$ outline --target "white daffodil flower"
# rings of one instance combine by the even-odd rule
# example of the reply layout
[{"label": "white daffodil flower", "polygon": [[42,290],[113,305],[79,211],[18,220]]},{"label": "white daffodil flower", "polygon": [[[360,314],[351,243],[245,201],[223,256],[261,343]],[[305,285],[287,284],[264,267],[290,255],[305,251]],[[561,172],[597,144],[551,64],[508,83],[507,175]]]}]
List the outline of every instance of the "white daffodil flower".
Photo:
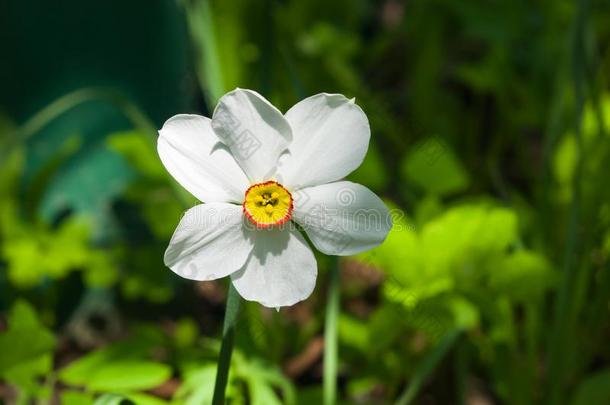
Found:
[{"label": "white daffodil flower", "polygon": [[167,170],[183,187],[204,203],[188,210],[179,223],[164,257],[165,264],[181,277],[196,280],[211,280],[230,275],[235,288],[244,299],[258,302],[267,307],[277,308],[292,305],[307,298],[314,289],[317,273],[317,265],[313,252],[295,224],[299,224],[317,249],[328,255],[352,255],[377,246],[384,240],[392,225],[390,215],[382,200],[364,186],[341,180],[361,164],[368,148],[370,129],[366,115],[354,102],[339,94],[318,94],[300,101],[284,115],[256,91],[237,89],[221,97],[211,119],[197,115],[177,115],[169,119],[158,133],[158,153]]}]

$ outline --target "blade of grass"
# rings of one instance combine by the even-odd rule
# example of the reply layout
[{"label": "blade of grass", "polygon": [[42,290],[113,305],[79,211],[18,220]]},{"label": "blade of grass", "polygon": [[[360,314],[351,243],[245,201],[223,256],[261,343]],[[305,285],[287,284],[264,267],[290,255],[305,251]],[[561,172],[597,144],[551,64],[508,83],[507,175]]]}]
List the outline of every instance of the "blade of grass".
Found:
[{"label": "blade of grass", "polygon": [[[114,106],[125,115],[132,125],[144,135],[152,148],[156,148],[157,130],[154,124],[140,108],[127,97],[120,92],[110,88],[98,87],[88,87],[73,91],[57,99],[35,114],[16,130],[15,134],[9,138],[9,143],[0,153],[0,161],[4,160],[16,146],[24,143],[50,123],[75,107],[84,103],[94,101],[104,101]],[[171,178],[170,183],[175,194],[187,209],[192,206],[192,197]]]},{"label": "blade of grass", "polygon": [[214,20],[210,4],[208,0],[185,0],[184,4],[186,12],[188,25],[192,40],[196,46],[197,69],[196,73],[202,90],[208,104],[209,108],[212,108],[226,91],[217,44]]},{"label": "blade of grass", "polygon": [[289,52],[287,47],[283,45],[279,47],[279,52],[285,67],[287,74],[289,78],[292,89],[298,100],[304,99],[307,95],[307,92],[302,82],[299,78],[297,70],[294,62]]},{"label": "blade of grass", "polygon": [[17,133],[12,138],[12,142],[9,146],[8,150],[4,151],[2,157],[13,147],[28,140],[32,136],[38,132],[51,122],[75,107],[81,104],[92,101],[104,101],[115,106],[119,110],[128,118],[135,127],[150,136],[156,138],[156,129],[154,125],[140,109],[126,97],[121,93],[109,88],[88,87],[76,90],[62,96],[48,105],[28,119],[22,126],[17,129]]},{"label": "blade of grass", "polygon": [[333,257],[330,273],[328,297],[326,309],[324,345],[323,384],[323,396],[325,405],[332,405],[336,404],[337,388],[338,353],[337,328],[340,298],[340,283],[338,263],[338,258]]},{"label": "blade of grass", "polygon": [[446,336],[442,340],[436,348],[431,353],[426,356],[421,364],[417,369],[409,384],[403,393],[396,402],[396,405],[409,405],[416,397],[424,383],[431,373],[438,365],[449,350],[457,340],[461,333],[461,330],[456,330],[451,332]]},{"label": "blade of grass", "polygon": [[585,97],[584,91],[586,83],[584,37],[588,0],[578,0],[574,20],[573,37],[571,45],[572,59],[571,57],[574,94],[575,98],[574,131],[576,142],[576,166],[572,186],[573,194],[569,212],[563,263],[563,281],[558,293],[555,310],[554,325],[551,335],[549,354],[549,398],[551,404],[559,404],[565,401],[564,391],[566,374],[566,353],[569,353],[570,342],[575,328],[577,314],[574,310],[573,302],[582,283],[578,282],[582,274],[578,275],[578,253],[580,242],[578,234],[581,212],[581,181],[582,167],[585,157],[583,153],[581,120]]}]

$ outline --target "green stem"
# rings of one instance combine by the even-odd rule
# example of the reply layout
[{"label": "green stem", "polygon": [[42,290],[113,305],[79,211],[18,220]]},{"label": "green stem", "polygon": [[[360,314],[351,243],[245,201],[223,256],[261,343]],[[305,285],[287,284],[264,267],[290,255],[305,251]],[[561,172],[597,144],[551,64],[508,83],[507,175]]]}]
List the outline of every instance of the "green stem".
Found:
[{"label": "green stem", "polygon": [[587,82],[586,73],[584,69],[587,55],[584,49],[584,35],[587,16],[588,4],[587,0],[577,0],[577,6],[574,24],[572,42],[572,69],[575,103],[574,126],[577,160],[572,185],[572,199],[569,213],[563,262],[563,278],[557,297],[553,329],[549,346],[549,374],[550,404],[557,404],[565,403],[565,385],[567,366],[569,360],[567,348],[573,347],[573,332],[577,327],[576,299],[582,284],[581,278],[587,274],[578,271],[579,259],[578,254],[582,242],[578,234],[581,220],[581,178],[583,163],[585,159],[582,140],[582,114],[585,97],[584,91]]},{"label": "green stem", "polygon": [[330,272],[330,281],[326,311],[324,345],[324,358],[323,389],[324,405],[332,405],[336,403],[337,383],[337,370],[338,354],[337,331],[337,326],[339,310],[340,288],[340,282],[338,264],[338,259],[334,257]]},{"label": "green stem", "polygon": [[233,348],[236,322],[237,322],[241,298],[231,282],[230,285],[227,299],[223,329],[223,333],[221,346],[217,369],[212,405],[223,405],[225,402],[225,393]]}]

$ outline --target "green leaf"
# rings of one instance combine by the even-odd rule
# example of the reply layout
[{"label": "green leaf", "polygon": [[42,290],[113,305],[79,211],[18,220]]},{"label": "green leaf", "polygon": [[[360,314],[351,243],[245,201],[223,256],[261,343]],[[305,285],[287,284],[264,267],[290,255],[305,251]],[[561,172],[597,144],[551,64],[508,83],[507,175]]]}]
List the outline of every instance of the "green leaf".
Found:
[{"label": "green leaf", "polygon": [[120,132],[109,135],[106,142],[111,150],[123,156],[133,168],[150,178],[163,179],[167,178],[167,173],[163,167],[155,149],[152,147],[152,143],[145,133],[136,130],[132,131]]},{"label": "green leaf", "polygon": [[47,189],[41,202],[40,208],[43,218],[50,219],[60,211],[69,207],[79,214],[85,214],[95,219],[97,225],[95,229],[100,232],[108,232],[108,210],[104,209],[105,204],[119,196],[129,182],[135,178],[135,174],[122,157],[100,145],[77,154],[70,162],[59,170]]},{"label": "green leaf", "polygon": [[252,402],[252,405],[282,405],[282,403],[271,386],[257,379],[255,379],[250,385],[250,390]]},{"label": "green leaf", "polygon": [[416,233],[414,227],[406,217],[399,217],[393,219],[393,226],[383,244],[370,251],[357,255],[356,258],[365,264],[377,266],[388,270],[399,267],[405,263],[409,263],[411,267],[415,268],[420,265],[421,257],[418,238]]},{"label": "green leaf", "polygon": [[119,277],[119,272],[116,265],[113,260],[112,254],[105,251],[92,251],[89,255],[87,266],[83,273],[83,277],[86,284],[90,287],[110,287],[116,283]]},{"label": "green leaf", "polygon": [[[583,112],[582,129],[585,140],[590,141],[605,130],[606,137],[610,134],[607,130],[610,120],[610,93],[606,92],[600,96],[599,103],[599,117],[597,114],[594,103],[590,102],[586,104]],[[602,122],[606,128],[601,127]]]},{"label": "green leaf", "polygon": [[174,399],[176,399],[184,401],[184,405],[204,405],[211,404],[214,390],[214,384],[216,376],[216,365],[210,364],[203,367],[190,371],[185,374],[184,382],[176,392]]},{"label": "green leaf", "polygon": [[384,353],[389,351],[390,345],[402,336],[402,328],[398,327],[404,319],[404,315],[400,311],[396,310],[396,305],[385,303],[375,310],[368,321],[370,330],[369,335],[369,348],[367,352],[368,356],[374,358],[380,356]]},{"label": "green leaf", "polygon": [[369,344],[369,333],[368,324],[352,316],[345,314],[340,314],[338,324],[339,338],[341,343],[362,351],[362,352],[366,352]]},{"label": "green leaf", "polygon": [[588,377],[578,387],[571,403],[571,405],[581,405],[604,404],[610,403],[610,369],[606,369]]},{"label": "green leaf", "polygon": [[[8,318],[9,326],[8,330],[0,335],[0,369],[0,375],[6,375],[14,372],[21,376],[27,371],[36,374],[45,368],[41,366],[40,357],[51,353],[55,344],[55,340],[53,334],[42,325],[38,319],[34,310],[29,304],[24,301],[18,301],[14,305],[9,314]],[[14,369],[19,366],[23,366],[22,368]]]},{"label": "green leaf", "polygon": [[63,390],[60,395],[61,401],[59,402],[63,405],[90,405],[94,404],[93,396],[91,394],[79,391],[67,390]]},{"label": "green leaf", "polygon": [[4,375],[7,381],[18,386],[22,389],[32,394],[35,394],[43,389],[37,381],[35,381],[36,377],[47,375],[52,369],[52,365],[53,361],[51,352],[45,354],[30,360],[25,360],[7,370]]},{"label": "green leaf", "polygon": [[125,360],[106,363],[100,365],[93,370],[89,370],[89,374],[82,375],[75,378],[75,369],[71,369],[69,374],[65,373],[61,375],[63,381],[77,381],[89,389],[95,391],[114,391],[137,390],[147,390],[158,386],[165,382],[171,376],[172,372],[171,368],[165,364],[141,360]]},{"label": "green leaf", "polygon": [[176,322],[176,325],[174,333],[174,341],[177,347],[183,348],[187,348],[193,346],[199,335],[199,330],[197,324],[193,319],[189,318],[182,318]]},{"label": "green leaf", "polygon": [[164,364],[148,361],[121,361],[103,365],[93,373],[87,377],[86,388],[96,391],[110,391],[143,390],[150,389],[158,386],[167,380],[171,375],[172,371],[170,367]]},{"label": "green leaf", "polygon": [[525,250],[519,250],[502,259],[498,264],[496,269],[490,275],[490,285],[513,300],[526,301],[540,297],[546,290],[556,283],[558,279],[558,275],[552,272],[550,265],[545,258],[531,251]]},{"label": "green leaf", "polygon": [[166,401],[158,398],[154,396],[142,393],[124,393],[125,397],[129,399],[133,403],[139,405],[167,405],[170,404]]},{"label": "green leaf", "polygon": [[86,386],[91,380],[90,376],[94,375],[98,370],[102,369],[107,365],[115,364],[124,361],[130,362],[133,361],[137,362],[145,356],[155,344],[154,340],[148,339],[144,336],[136,336],[132,340],[116,343],[90,353],[70,363],[59,372],[59,380],[66,384],[77,386]]},{"label": "green leaf", "polygon": [[[235,365],[235,373],[246,381],[253,405],[278,404],[283,404],[290,405],[296,402],[293,384],[279,370],[255,358],[251,360],[244,360]],[[280,390],[283,398],[283,403],[276,393],[276,388]]]},{"label": "green leaf", "polygon": [[576,140],[574,136],[570,134],[569,136],[564,136],[555,150],[555,154],[553,162],[553,169],[556,180],[563,185],[567,185],[571,182],[576,166],[577,159]]},{"label": "green leaf", "polygon": [[31,328],[35,328],[40,327],[40,323],[33,307],[25,301],[21,300],[15,303],[12,308],[9,314],[9,320],[11,329]]},{"label": "green leaf", "polygon": [[6,153],[9,148],[8,144],[12,141],[12,137],[14,133],[14,126],[4,114],[0,113],[0,196],[6,196],[15,191],[20,174],[22,173],[25,161],[25,154],[22,148],[15,148]]},{"label": "green leaf", "polygon": [[446,195],[462,191],[468,187],[470,181],[467,172],[447,144],[443,141],[436,137],[431,137],[420,142],[414,146],[412,150],[406,157],[402,165],[402,172],[406,179],[420,187],[424,190],[429,193],[441,195]]},{"label": "green leaf", "polygon": [[93,405],[135,405],[135,402],[129,399],[124,396],[117,394],[104,394],[96,399]]},{"label": "green leaf", "polygon": [[448,305],[452,313],[455,324],[455,326],[463,330],[474,328],[479,324],[479,316],[480,318],[479,310],[475,305],[465,298],[460,296],[454,296],[447,299]]}]

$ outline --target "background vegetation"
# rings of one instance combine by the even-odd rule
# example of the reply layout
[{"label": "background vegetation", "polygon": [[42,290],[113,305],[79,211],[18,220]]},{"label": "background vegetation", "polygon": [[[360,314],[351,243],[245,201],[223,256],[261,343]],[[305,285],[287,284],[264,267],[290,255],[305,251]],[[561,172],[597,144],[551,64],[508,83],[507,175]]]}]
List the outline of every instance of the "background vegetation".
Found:
[{"label": "background vegetation", "polygon": [[[366,163],[350,177],[372,188],[394,208],[396,225],[384,245],[366,254],[340,259],[342,292],[339,322],[339,395],[341,404],[540,404],[599,405],[610,403],[610,5],[607,0],[410,0],[307,0],[137,1],[107,2],[11,0],[0,3],[0,396],[5,404],[114,404],[126,397],[139,404],[204,404],[211,400],[226,291],[226,280],[196,283],[180,279],[162,265],[163,252],[182,212],[196,202],[170,180],[155,152],[156,129],[171,115],[185,111],[209,115],[219,95],[238,86],[259,91],[284,111],[305,96],[324,91],[354,96],[370,118],[373,137]],[[309,300],[276,313],[251,303],[242,306],[228,392],[231,404],[320,404],[324,315],[329,258],[320,256],[318,288]]]}]

